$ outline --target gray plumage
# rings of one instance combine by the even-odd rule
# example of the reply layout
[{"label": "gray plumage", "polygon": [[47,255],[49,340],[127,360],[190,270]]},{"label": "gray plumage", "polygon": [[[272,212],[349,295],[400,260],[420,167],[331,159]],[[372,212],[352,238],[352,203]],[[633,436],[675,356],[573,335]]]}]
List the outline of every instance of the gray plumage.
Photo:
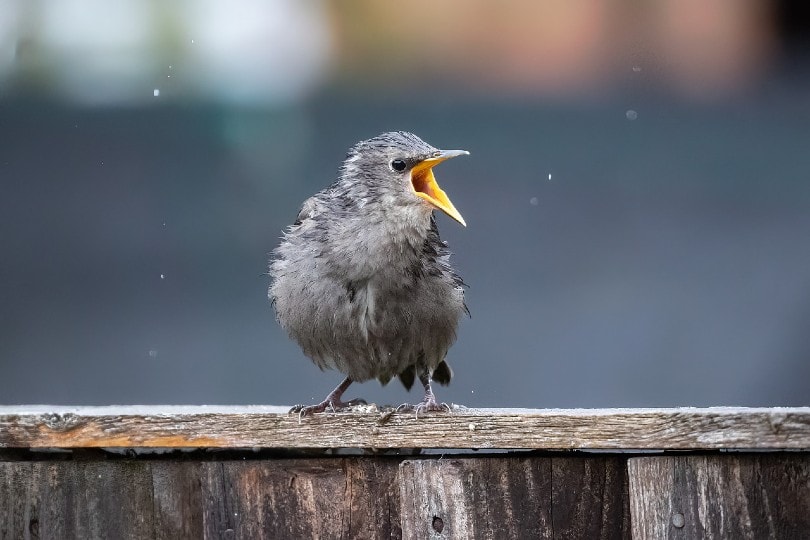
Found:
[{"label": "gray plumage", "polygon": [[388,132],[352,146],[341,167],[337,181],[305,201],[295,223],[287,229],[269,264],[272,281],[269,291],[280,324],[320,369],[336,369],[348,377],[322,404],[304,409],[305,414],[343,405],[339,397],[351,382],[376,378],[384,384],[396,376],[409,389],[417,377],[425,387],[425,399],[419,408],[437,409],[429,379],[448,384],[452,373],[444,358],[455,339],[458,320],[466,310],[462,279],[450,268],[448,247],[440,238],[432,210],[436,206],[417,194],[416,168],[461,154],[460,150],[446,155],[409,132]]}]

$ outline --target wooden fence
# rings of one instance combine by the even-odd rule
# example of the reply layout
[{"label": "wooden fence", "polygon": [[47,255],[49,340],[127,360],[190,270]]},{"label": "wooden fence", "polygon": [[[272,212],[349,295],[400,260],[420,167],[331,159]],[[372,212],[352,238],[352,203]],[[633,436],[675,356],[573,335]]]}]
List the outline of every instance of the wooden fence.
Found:
[{"label": "wooden fence", "polygon": [[455,409],[450,413],[419,415],[364,408],[348,413],[329,413],[301,419],[280,407],[6,407],[0,407],[0,539],[35,538],[169,538],[438,538],[687,538],[810,538],[810,408],[719,408],[572,410]]}]

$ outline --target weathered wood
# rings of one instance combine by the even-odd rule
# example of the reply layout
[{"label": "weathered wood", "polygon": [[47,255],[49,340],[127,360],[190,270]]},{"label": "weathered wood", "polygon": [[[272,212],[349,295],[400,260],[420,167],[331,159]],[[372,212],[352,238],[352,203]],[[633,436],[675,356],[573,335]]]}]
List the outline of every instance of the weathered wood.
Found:
[{"label": "weathered wood", "polygon": [[553,527],[556,538],[574,538],[609,539],[630,538],[630,516],[626,460],[614,457],[579,459],[552,458],[552,505]]},{"label": "weathered wood", "polygon": [[426,538],[432,533],[434,538],[627,538],[629,529],[628,500],[625,484],[625,458],[596,456],[592,457],[486,457],[413,459],[382,457],[206,461],[175,461],[150,459],[98,461],[0,462],[0,538],[176,538]]},{"label": "weathered wood", "polygon": [[122,463],[78,462],[0,462],[0,485],[12,485],[11,489],[1,494],[2,507],[11,507],[11,512],[1,513],[0,538],[32,538],[55,539],[80,538],[153,538],[154,523],[150,518],[152,507],[152,484],[148,480],[149,463]]},{"label": "weathered wood", "polygon": [[[203,538],[204,508],[201,464],[193,461],[184,462],[151,460],[147,462],[150,467],[153,498],[153,506],[154,538],[160,540]],[[125,491],[127,486],[120,486]]]},{"label": "weathered wood", "polygon": [[633,458],[628,462],[633,539],[749,538],[802,539],[810,538],[810,461],[807,454],[783,454],[754,455],[668,456]]},{"label": "weathered wood", "polygon": [[[514,462],[506,472],[489,461],[476,470],[463,460],[451,459],[447,460],[407,460],[400,465],[403,532],[403,540],[477,538],[481,539],[516,538],[520,531],[527,538],[550,538],[551,524],[550,504],[551,496],[551,466],[549,459],[538,459],[532,462]],[[508,483],[515,480],[515,476],[523,478],[513,493]],[[524,497],[511,497],[516,492]]]},{"label": "weathered wood", "polygon": [[387,459],[330,458],[308,460],[230,461],[220,462],[136,460],[106,461],[0,462],[0,539],[35,538],[49,539],[158,538],[176,539],[227,538],[400,538],[398,470],[399,461]]},{"label": "weathered wood", "polygon": [[200,463],[190,462],[132,461],[61,461],[22,461],[0,462],[0,539],[130,538],[179,539],[177,538],[202,538],[202,504],[199,474]]},{"label": "weathered wood", "polygon": [[622,455],[587,454],[578,456],[506,455],[408,458],[388,456],[276,459],[165,458],[149,455],[131,459],[60,459],[51,461],[0,461],[0,539],[189,538],[612,538],[632,538],[807,538],[810,530],[810,453],[773,453],[626,457]]},{"label": "weathered wood", "polygon": [[625,478],[625,460],[613,457],[568,458],[514,458],[407,460],[400,465],[403,539],[442,539],[575,538],[612,539],[629,538],[629,511]]},{"label": "weathered wood", "polygon": [[810,449],[810,408],[711,408],[571,410],[491,409],[457,409],[450,413],[436,413],[417,416],[410,412],[382,414],[373,407],[349,412],[320,414],[302,419],[286,413],[287,407],[61,407],[43,406],[13,407],[0,407],[0,448],[51,448],[125,447],[148,448],[228,448],[251,447],[280,448],[524,448],[537,449]]},{"label": "weathered wood", "polygon": [[400,538],[399,493],[396,484],[396,462],[386,460],[326,459],[322,460],[281,460],[270,462],[233,461],[221,463],[215,462],[204,464],[203,492],[206,502],[204,538]]},{"label": "weathered wood", "polygon": [[8,540],[20,538],[39,538],[39,510],[41,506],[41,496],[39,490],[34,489],[32,475],[32,463],[18,463],[8,464],[0,462],[0,540]]}]

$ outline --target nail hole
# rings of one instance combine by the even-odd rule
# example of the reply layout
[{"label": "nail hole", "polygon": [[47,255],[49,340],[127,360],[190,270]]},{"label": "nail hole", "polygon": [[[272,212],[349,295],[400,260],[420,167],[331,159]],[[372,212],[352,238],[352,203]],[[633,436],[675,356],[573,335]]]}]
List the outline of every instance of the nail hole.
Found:
[{"label": "nail hole", "polygon": [[433,529],[438,533],[442,532],[444,527],[444,523],[442,519],[438,516],[434,516],[433,518],[432,525]]},{"label": "nail hole", "polygon": [[673,526],[677,528],[683,528],[685,524],[685,519],[682,513],[674,513],[671,520]]}]

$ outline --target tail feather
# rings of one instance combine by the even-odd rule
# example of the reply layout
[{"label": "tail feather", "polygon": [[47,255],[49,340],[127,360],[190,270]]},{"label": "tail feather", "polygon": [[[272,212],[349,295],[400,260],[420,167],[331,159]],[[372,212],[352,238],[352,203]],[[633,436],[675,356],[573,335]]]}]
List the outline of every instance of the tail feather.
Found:
[{"label": "tail feather", "polygon": [[434,370],[431,377],[433,380],[444,386],[447,386],[452,378],[453,373],[451,368],[447,362],[443,360],[444,361],[440,362]]}]

